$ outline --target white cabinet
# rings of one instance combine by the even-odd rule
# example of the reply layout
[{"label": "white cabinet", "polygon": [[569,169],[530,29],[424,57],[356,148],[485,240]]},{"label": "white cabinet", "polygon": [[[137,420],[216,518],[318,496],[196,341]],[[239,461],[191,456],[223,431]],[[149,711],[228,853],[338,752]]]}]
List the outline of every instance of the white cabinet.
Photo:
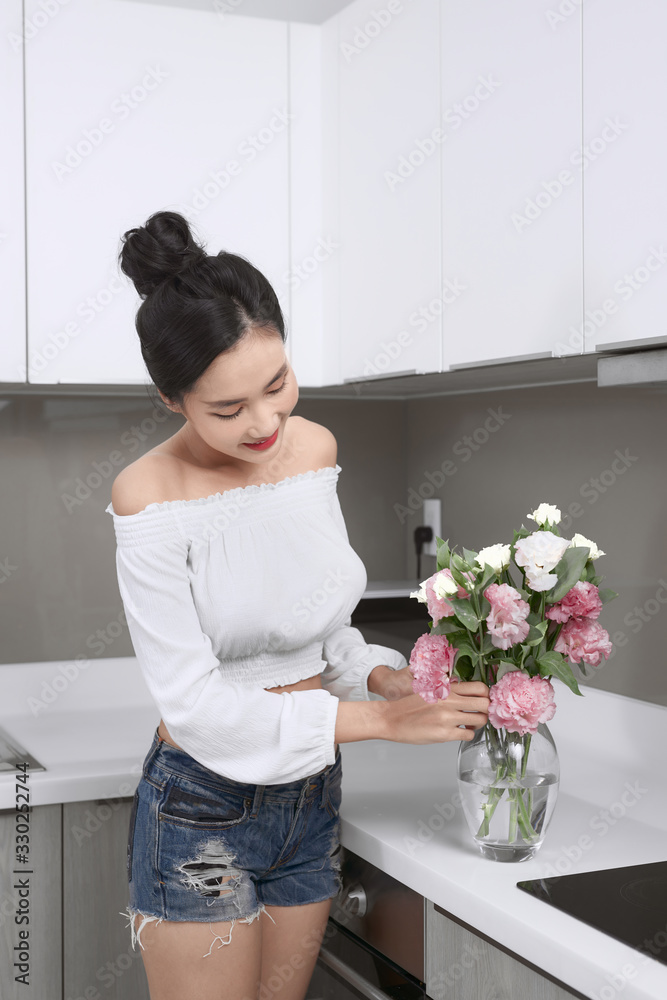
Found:
[{"label": "white cabinet", "polygon": [[[148,383],[133,320],[140,301],[130,281],[118,271],[117,259],[122,232],[143,224],[154,211],[171,208],[185,214],[211,254],[224,249],[247,256],[273,283],[289,324],[288,249],[288,23],[163,4],[89,0],[63,7],[26,47],[26,90],[29,364],[29,381],[37,383]],[[25,0],[28,20],[42,8],[39,0]]]},{"label": "white cabinet", "polygon": [[417,3],[388,0],[380,6],[372,0],[355,0],[325,27],[330,62],[325,93],[325,128],[335,136],[336,169],[330,169],[326,191],[338,220],[334,225],[339,283],[330,296],[339,299],[337,320],[343,378],[371,377],[404,371],[438,371],[441,367],[441,334],[440,170],[441,145],[432,133],[440,127],[439,59],[440,0],[421,0]]},{"label": "white cabinet", "polygon": [[334,137],[328,120],[323,117],[324,94],[330,92],[332,77],[332,61],[335,57],[327,43],[336,21],[330,21],[323,26],[292,22],[289,26],[290,80],[290,240],[291,262],[285,280],[289,289],[291,321],[289,327],[287,347],[297,380],[301,386],[319,386],[339,383],[341,379],[335,290],[339,248],[339,242],[330,217],[332,205],[324,198],[324,186],[332,168]]},{"label": "white cabinet", "polygon": [[667,6],[660,0],[607,0],[603,3],[583,3],[584,35],[584,142],[587,166],[584,172],[584,199],[585,349],[590,352],[599,346],[667,337],[665,306],[667,294],[667,199],[665,195],[667,164],[665,122]]},{"label": "white cabinet", "polygon": [[[549,18],[550,5],[521,0],[508,4],[489,3],[485,0],[442,0],[442,120],[445,137],[442,146],[442,274],[459,282],[460,294],[443,308],[443,367],[517,356],[580,353],[583,345],[567,346],[574,330],[581,331],[583,302],[582,259],[582,169],[577,165],[581,136],[581,39],[580,8],[572,3],[573,14],[554,25]],[[598,16],[608,16],[606,2]]]},{"label": "white cabinet", "polygon": [[2,322],[0,328],[0,382],[25,382],[25,238],[24,215],[23,58],[26,41],[23,36],[22,11],[22,0],[3,0],[0,10],[0,32],[3,42],[3,55],[0,61],[0,133],[3,137],[2,180],[0,187],[0,299],[2,303]]}]

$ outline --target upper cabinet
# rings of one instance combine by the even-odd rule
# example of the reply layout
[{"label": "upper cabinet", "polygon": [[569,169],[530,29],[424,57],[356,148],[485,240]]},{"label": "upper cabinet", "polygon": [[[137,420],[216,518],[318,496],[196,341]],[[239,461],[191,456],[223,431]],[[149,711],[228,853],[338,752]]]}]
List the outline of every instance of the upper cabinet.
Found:
[{"label": "upper cabinet", "polygon": [[582,352],[582,345],[568,346],[573,330],[581,331],[583,304],[582,253],[582,172],[578,158],[581,135],[581,13],[558,26],[534,0],[519,0],[510,6],[479,0],[423,0],[419,3],[389,3],[381,10],[366,0],[358,0],[336,16],[336,31],[325,42],[336,54],[337,89],[325,90],[326,128],[336,134],[337,172],[331,172],[329,197],[337,208],[339,331],[343,377],[362,378],[407,371],[431,372],[508,357]]},{"label": "upper cabinet", "polygon": [[325,27],[329,57],[324,119],[326,129],[336,137],[332,153],[337,159],[336,169],[329,168],[326,191],[335,235],[338,273],[338,334],[343,378],[371,377],[404,371],[439,371],[441,366],[443,284],[441,262],[441,143],[436,134],[442,125],[440,109],[440,0],[419,0],[418,4],[393,0],[379,5],[371,0],[355,0]]},{"label": "upper cabinet", "polygon": [[581,9],[573,3],[571,16],[554,15],[555,6],[520,0],[507,4],[476,0],[442,0],[442,213],[443,284],[455,284],[457,294],[443,308],[443,367],[517,356],[581,353],[582,343],[569,343],[573,330],[581,331],[583,304],[582,257],[581,80]]},{"label": "upper cabinet", "polygon": [[585,347],[589,352],[601,346],[665,336],[665,303],[667,296],[667,223],[665,125],[667,7],[662,0],[606,0],[602,3],[583,3],[584,33],[584,209]]},{"label": "upper cabinet", "polygon": [[0,187],[0,297],[2,301],[2,324],[0,328],[0,382],[24,382],[26,378],[25,354],[26,350],[24,186],[23,83],[23,60],[26,41],[23,34],[22,0],[3,0],[0,10],[0,32],[3,42],[3,56],[0,60],[0,133],[3,137],[2,180]]},{"label": "upper cabinet", "polygon": [[[89,0],[62,7],[26,46],[26,92],[29,381],[37,383],[148,383],[133,320],[140,301],[130,281],[119,272],[117,257],[123,232],[142,224],[158,209],[182,211],[212,254],[224,249],[247,256],[274,284],[289,327],[288,66],[288,23],[228,14],[213,8],[200,10],[161,4]],[[30,21],[42,8],[41,0],[25,0],[26,20]]]}]

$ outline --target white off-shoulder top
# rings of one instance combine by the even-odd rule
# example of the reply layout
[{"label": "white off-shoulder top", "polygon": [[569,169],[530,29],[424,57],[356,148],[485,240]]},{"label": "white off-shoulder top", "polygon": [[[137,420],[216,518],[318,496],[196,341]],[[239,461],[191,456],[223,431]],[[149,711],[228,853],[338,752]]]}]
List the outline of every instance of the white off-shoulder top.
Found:
[{"label": "white off-shoulder top", "polygon": [[[337,481],[341,468],[338,464],[284,478],[277,483],[251,484],[198,499],[155,502],[133,515],[116,515],[111,503],[106,507],[115,527],[118,584],[136,657],[150,692],[173,739],[196,760],[213,771],[237,781],[264,784],[289,782],[311,775],[335,761],[335,723],[339,700],[368,700],[367,675],[380,663],[397,670],[407,665],[404,655],[389,647],[366,643],[360,631],[351,626],[351,615],[368,583],[363,561],[351,547],[337,493]],[[277,694],[264,688],[290,684],[320,673],[323,688]]]}]

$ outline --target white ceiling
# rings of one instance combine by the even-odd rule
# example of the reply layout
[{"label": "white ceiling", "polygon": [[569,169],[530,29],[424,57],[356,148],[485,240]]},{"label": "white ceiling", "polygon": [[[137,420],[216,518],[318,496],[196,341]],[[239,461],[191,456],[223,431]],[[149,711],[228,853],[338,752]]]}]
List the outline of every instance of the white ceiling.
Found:
[{"label": "white ceiling", "polygon": [[[322,23],[350,4],[351,0],[141,0],[145,2],[166,6],[185,7],[246,16],[262,17],[279,20],[303,22],[318,24]],[[136,0],[127,0],[128,3]]]}]

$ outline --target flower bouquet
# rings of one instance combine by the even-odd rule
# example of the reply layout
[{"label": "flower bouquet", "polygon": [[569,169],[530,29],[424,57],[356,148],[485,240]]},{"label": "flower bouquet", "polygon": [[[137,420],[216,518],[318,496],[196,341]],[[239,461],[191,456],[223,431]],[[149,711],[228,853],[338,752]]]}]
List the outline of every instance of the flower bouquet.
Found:
[{"label": "flower bouquet", "polygon": [[613,648],[607,632],[597,620],[604,603],[619,595],[600,586],[593,562],[604,554],[592,541],[577,533],[571,540],[561,536],[558,527],[562,517],[557,507],[543,503],[527,517],[537,522],[537,530],[515,530],[512,544],[495,544],[475,552],[464,548],[462,555],[450,549],[448,543],[437,537],[437,571],[410,595],[428,606],[430,632],[419,637],[409,657],[413,691],[431,703],[448,697],[452,675],[466,681],[481,680],[491,688],[488,723],[476,731],[473,740],[462,742],[459,751],[459,782],[464,810],[474,838],[483,855],[498,860],[525,860],[538,850],[555,805],[559,776],[557,751],[547,725],[556,709],[551,678],[556,676],[577,695],[582,695],[569,662],[597,667]]}]

